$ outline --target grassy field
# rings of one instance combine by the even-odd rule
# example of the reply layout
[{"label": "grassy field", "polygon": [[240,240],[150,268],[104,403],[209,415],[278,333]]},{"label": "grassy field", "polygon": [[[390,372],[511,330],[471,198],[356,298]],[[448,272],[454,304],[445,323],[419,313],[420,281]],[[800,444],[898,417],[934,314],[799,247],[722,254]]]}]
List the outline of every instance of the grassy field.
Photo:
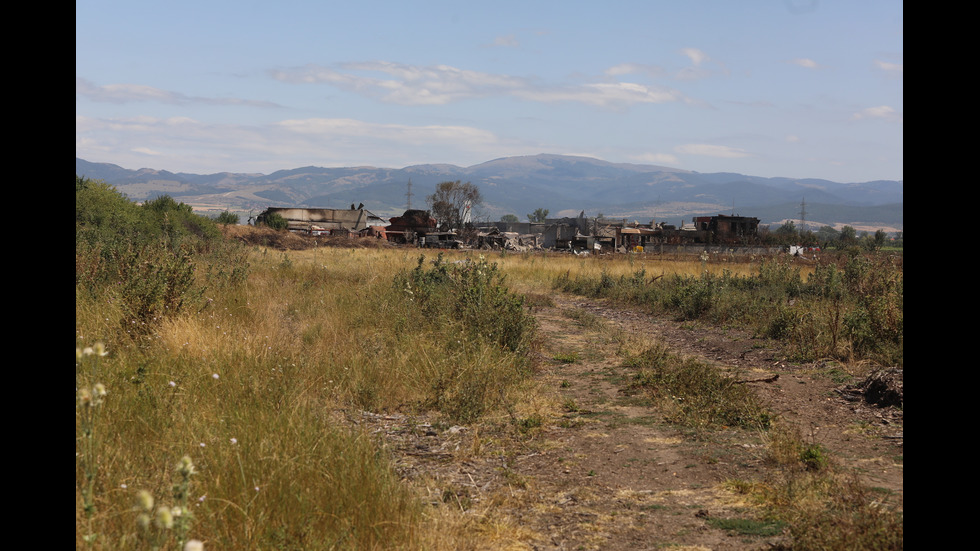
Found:
[{"label": "grassy field", "polygon": [[[727,258],[664,261],[641,255],[602,257],[465,251],[443,253],[393,248],[323,247],[285,252],[266,247],[216,247],[185,254],[166,249],[106,254],[107,246],[76,245],[76,549],[179,549],[200,539],[215,549],[476,549],[485,543],[492,526],[476,526],[452,511],[423,508],[414,489],[400,481],[383,449],[349,420],[362,412],[426,415],[446,424],[522,422],[546,414],[547,400],[535,386],[530,358],[535,350],[535,323],[527,307],[546,300],[556,289],[724,323],[752,322],[761,333],[790,338],[813,337],[797,352],[847,358],[901,358],[901,271],[883,279],[873,265],[768,265]],[[883,288],[880,300],[862,303],[853,294]],[[897,340],[883,350],[874,344],[897,333]]]},{"label": "grassy field", "polygon": [[[130,288],[76,286],[76,544],[102,548],[172,548],[201,533],[218,549],[307,549],[456,548],[441,520],[424,517],[411,491],[398,481],[385,457],[367,435],[352,429],[343,417],[359,411],[416,413],[434,412],[448,423],[471,422],[498,411],[505,400],[520,408],[513,396],[527,379],[533,322],[494,266],[475,255],[450,259],[438,266],[413,251],[327,248],[287,253],[261,249],[247,257],[249,277],[234,281],[197,271],[197,282],[178,312],[159,311],[147,318],[136,315]],[[143,491],[154,497],[154,506],[141,510],[134,496]],[[181,475],[188,461],[194,466],[190,475]]]}]

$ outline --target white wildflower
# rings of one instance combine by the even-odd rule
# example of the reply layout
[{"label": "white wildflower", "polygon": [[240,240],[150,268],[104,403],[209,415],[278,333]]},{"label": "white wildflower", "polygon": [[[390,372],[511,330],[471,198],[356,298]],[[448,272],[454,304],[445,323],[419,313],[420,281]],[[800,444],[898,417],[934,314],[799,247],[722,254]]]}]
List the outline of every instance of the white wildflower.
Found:
[{"label": "white wildflower", "polygon": [[173,527],[173,516],[171,511],[167,506],[162,506],[156,510],[156,514],[155,523],[158,528],[169,529]]},{"label": "white wildflower", "polygon": [[145,490],[140,490],[137,494],[137,507],[141,510],[147,512],[153,510],[154,500],[152,494]]}]

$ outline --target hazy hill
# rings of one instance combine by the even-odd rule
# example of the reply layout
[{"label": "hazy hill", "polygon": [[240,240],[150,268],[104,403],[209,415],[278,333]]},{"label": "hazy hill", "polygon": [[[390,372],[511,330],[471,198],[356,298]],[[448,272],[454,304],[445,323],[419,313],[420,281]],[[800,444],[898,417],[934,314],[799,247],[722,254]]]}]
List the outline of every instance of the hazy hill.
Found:
[{"label": "hazy hill", "polygon": [[94,163],[76,158],[76,175],[107,181],[135,201],[167,194],[200,210],[258,212],[270,206],[298,206],[342,208],[361,203],[377,214],[388,216],[402,213],[411,201],[412,208],[425,208],[425,199],[440,181],[461,180],[478,185],[486,201],[474,213],[480,219],[497,220],[502,214],[515,214],[521,219],[538,207],[548,209],[552,215],[603,214],[608,217],[679,222],[695,215],[724,213],[758,217],[766,224],[801,218],[804,201],[807,225],[849,224],[858,227],[902,229],[903,181],[841,183],[817,179],[767,178],[731,173],[701,173],[653,165],[614,163],[587,157],[552,155],[504,157],[468,167],[443,164],[426,164],[400,168],[354,167],[326,168],[313,166],[277,171],[271,174],[221,173],[202,175],[147,169],[130,170],[109,163]]}]

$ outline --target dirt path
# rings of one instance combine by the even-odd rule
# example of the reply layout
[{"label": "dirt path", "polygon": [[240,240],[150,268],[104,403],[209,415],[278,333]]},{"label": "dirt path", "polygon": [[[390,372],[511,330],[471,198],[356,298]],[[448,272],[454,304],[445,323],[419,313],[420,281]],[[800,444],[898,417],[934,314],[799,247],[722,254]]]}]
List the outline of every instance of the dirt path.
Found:
[{"label": "dirt path", "polygon": [[691,327],[575,297],[554,296],[554,306],[536,308],[542,340],[540,383],[553,392],[560,416],[511,439],[495,434],[474,434],[475,428],[437,427],[400,417],[362,419],[384,434],[404,475],[426,487],[433,505],[456,507],[474,516],[475,528],[486,534],[485,545],[491,549],[588,550],[698,549],[723,550],[768,549],[784,540],[782,534],[748,536],[723,530],[715,520],[753,518],[755,511],[725,487],[726,480],[762,480],[767,467],[764,435],[742,430],[718,430],[697,438],[663,422],[650,402],[622,392],[630,375],[617,351],[641,337],[661,340],[682,354],[693,355],[724,368],[737,369],[741,379],[761,380],[751,384],[775,413],[805,429],[807,436],[864,477],[867,483],[901,495],[903,488],[901,410],[873,408],[847,399],[838,391],[843,383],[825,369],[788,365],[765,343],[731,331]]}]

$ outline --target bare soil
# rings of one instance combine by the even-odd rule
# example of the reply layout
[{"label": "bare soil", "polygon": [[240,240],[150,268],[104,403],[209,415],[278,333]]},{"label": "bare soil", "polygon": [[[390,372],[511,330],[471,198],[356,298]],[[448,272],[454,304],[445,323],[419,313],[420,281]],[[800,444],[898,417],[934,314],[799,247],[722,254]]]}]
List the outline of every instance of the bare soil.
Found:
[{"label": "bare soil", "polygon": [[[630,374],[617,353],[624,335],[642,335],[668,344],[674,351],[710,362],[750,385],[780,419],[798,426],[807,439],[824,447],[839,466],[855,471],[865,483],[901,502],[903,491],[903,411],[900,406],[901,372],[890,372],[891,404],[898,392],[899,406],[870,404],[867,398],[883,395],[837,367],[822,363],[799,365],[782,360],[778,346],[736,331],[681,323],[576,297],[555,295],[552,306],[534,308],[543,338],[536,378],[557,405],[541,426],[514,429],[526,420],[526,408],[514,407],[512,422],[494,428],[449,426],[399,415],[358,414],[354,420],[380,436],[394,456],[400,474],[417,485],[433,507],[453,507],[472,518],[486,548],[552,550],[602,549],[635,551],[644,549],[737,550],[771,549],[787,542],[785,533],[765,536],[738,534],[719,527],[711,519],[755,518],[759,511],[723,485],[728,480],[761,481],[773,466],[767,458],[766,435],[745,430],[724,428],[698,434],[665,423],[652,403],[623,392]],[[577,323],[568,313],[584,312],[604,321],[605,330],[592,323]]]}]

